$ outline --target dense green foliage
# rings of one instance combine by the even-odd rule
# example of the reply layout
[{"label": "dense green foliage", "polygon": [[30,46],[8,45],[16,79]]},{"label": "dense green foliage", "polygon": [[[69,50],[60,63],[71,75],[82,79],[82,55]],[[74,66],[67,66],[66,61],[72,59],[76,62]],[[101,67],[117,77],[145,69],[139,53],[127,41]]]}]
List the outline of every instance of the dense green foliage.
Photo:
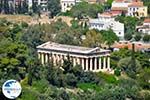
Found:
[{"label": "dense green foliage", "polygon": [[52,18],[58,14],[59,13],[60,13],[61,8],[60,4],[60,0],[48,0],[48,10],[50,11],[50,15]]},{"label": "dense green foliage", "polygon": [[0,13],[11,14],[17,13],[18,14],[24,14],[28,12],[28,7],[27,0],[24,0],[21,5],[20,1],[17,6],[17,3],[15,6],[13,3],[9,3],[9,0],[0,0]]},{"label": "dense green foliage", "polygon": [[[53,24],[48,24],[28,26],[25,22],[17,24],[8,21],[4,20],[0,20],[0,82],[0,86],[2,86],[3,82],[8,79],[13,79],[19,80],[22,86],[22,93],[17,100],[71,100],[69,99],[78,100],[123,100],[128,98],[134,100],[146,100],[150,97],[149,88],[149,65],[150,67],[149,58],[149,54],[138,52],[134,53],[138,64],[134,73],[134,67],[129,66],[131,65],[130,61],[125,61],[123,60],[132,55],[131,51],[126,49],[122,49],[117,52],[113,52],[111,56],[111,65],[114,69],[117,68],[122,71],[120,77],[119,74],[113,75],[101,72],[97,73],[89,72],[84,72],[80,65],[73,66],[72,62],[69,57],[65,60],[63,65],[58,64],[54,66],[52,61],[43,66],[39,62],[37,58],[36,47],[37,46],[47,41],[53,41],[61,43],[79,45],[84,45],[84,39],[80,39],[83,34],[87,39],[91,39],[91,41],[86,41],[90,44],[86,45],[91,47],[98,46],[102,43],[106,42],[110,39],[109,35],[112,35],[111,43],[118,40],[112,31],[104,31],[100,32],[96,30],[88,30],[82,27],[78,22],[74,21],[72,26],[70,27],[65,23],[60,20],[52,23]],[[0,90],[0,98],[5,99]],[[135,78],[133,80],[131,76],[132,73],[135,74]],[[137,69],[141,68],[140,71]]]},{"label": "dense green foliage", "polygon": [[116,35],[112,30],[104,31],[105,30],[101,31],[103,38],[106,43],[109,47],[117,41],[119,41],[119,39]]},{"label": "dense green foliage", "polygon": [[144,35],[143,40],[145,42],[150,42],[150,35]]},{"label": "dense green foliage", "polygon": [[136,25],[140,24],[141,23],[140,19],[139,19],[135,17],[127,16],[128,17],[123,16],[119,16],[115,19],[118,21],[122,23],[124,23],[125,29],[125,33],[126,33],[130,34],[129,33],[131,34],[135,33],[135,29]]},{"label": "dense green foliage", "polygon": [[145,6],[147,6],[148,12],[149,15],[150,13],[150,4],[149,0],[141,0],[143,1]]},{"label": "dense green foliage", "polygon": [[136,42],[137,41],[141,41],[140,40],[142,37],[140,33],[139,34],[137,33],[134,38]]},{"label": "dense green foliage", "polygon": [[99,13],[103,11],[103,6],[100,4],[90,4],[86,2],[79,2],[81,3],[74,5],[76,6],[73,6],[71,10],[67,12],[67,13],[73,17],[80,19],[81,19],[87,16],[94,18],[98,17],[97,16],[97,13]]}]

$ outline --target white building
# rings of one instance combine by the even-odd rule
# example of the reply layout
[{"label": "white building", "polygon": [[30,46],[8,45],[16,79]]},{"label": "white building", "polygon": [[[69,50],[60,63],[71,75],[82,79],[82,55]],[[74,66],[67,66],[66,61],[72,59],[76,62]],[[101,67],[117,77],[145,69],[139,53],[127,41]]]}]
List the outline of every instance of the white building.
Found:
[{"label": "white building", "polygon": [[127,11],[128,9],[128,5],[131,4],[132,0],[114,0],[112,3],[112,8],[110,9],[114,10]]},{"label": "white building", "polygon": [[68,11],[77,3],[82,1],[79,0],[60,0],[61,7],[61,11],[64,12]]},{"label": "white building", "polygon": [[47,42],[39,46],[37,46],[38,57],[40,60],[42,64],[46,64],[50,62],[51,62],[55,65],[62,66],[64,62],[65,58],[66,60],[68,56],[70,60],[73,64],[73,66],[77,65],[81,65],[83,70],[86,71],[98,72],[101,71],[111,71],[110,66],[110,51],[108,50],[101,49],[98,47],[94,48],[90,48],[84,47],[75,46],[60,44],[52,42]]},{"label": "white building", "polygon": [[127,16],[138,17],[147,17],[147,7],[143,5],[143,2],[134,2],[128,6],[128,11]]},{"label": "white building", "polygon": [[139,26],[136,27],[137,31],[142,33],[149,34],[150,36],[150,18],[146,18],[148,19],[145,19],[143,25]]},{"label": "white building", "polygon": [[117,36],[121,38],[125,37],[124,36],[124,24],[117,21],[115,21],[115,17],[117,16],[116,13],[114,13],[106,12],[102,14],[98,14],[98,18],[96,19],[90,19],[89,24],[90,29],[106,30],[112,29]]},{"label": "white building", "polygon": [[[34,0],[34,3],[38,6],[40,6],[42,11],[47,11],[48,9],[47,8],[48,0]],[[28,0],[29,10],[33,5],[33,1],[32,0]]]},{"label": "white building", "polygon": [[28,5],[29,11],[32,7],[32,0],[28,0]]}]

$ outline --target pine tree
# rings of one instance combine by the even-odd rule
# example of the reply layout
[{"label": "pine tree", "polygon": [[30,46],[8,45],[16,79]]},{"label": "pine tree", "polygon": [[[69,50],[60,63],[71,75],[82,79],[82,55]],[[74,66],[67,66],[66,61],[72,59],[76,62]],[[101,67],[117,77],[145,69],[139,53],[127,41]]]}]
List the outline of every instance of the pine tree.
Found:
[{"label": "pine tree", "polygon": [[9,7],[8,0],[4,0],[4,13],[7,14],[9,13]]},{"label": "pine tree", "polygon": [[24,2],[23,0],[22,8],[22,12],[23,14],[28,12],[28,7],[27,0],[25,0]]},{"label": "pine tree", "polygon": [[37,13],[38,9],[38,4],[34,1],[36,0],[32,0],[32,9],[34,13]]}]

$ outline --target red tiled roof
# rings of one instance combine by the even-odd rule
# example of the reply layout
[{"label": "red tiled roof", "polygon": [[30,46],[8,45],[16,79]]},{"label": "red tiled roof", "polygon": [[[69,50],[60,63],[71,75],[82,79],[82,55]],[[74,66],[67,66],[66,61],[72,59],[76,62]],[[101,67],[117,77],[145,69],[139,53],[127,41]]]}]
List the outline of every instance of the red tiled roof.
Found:
[{"label": "red tiled roof", "polygon": [[125,0],[115,0],[115,2],[123,2]]},{"label": "red tiled roof", "polygon": [[116,11],[114,10],[109,12],[113,14],[116,15],[122,14],[122,11]]},{"label": "red tiled roof", "polygon": [[150,18],[146,18],[144,21],[144,23],[150,23]]},{"label": "red tiled roof", "polygon": [[115,2],[138,2],[142,0],[130,0],[132,1],[126,0],[115,0]]},{"label": "red tiled roof", "polygon": [[[118,48],[126,48],[127,46],[128,49],[132,49],[132,43],[130,42],[123,43],[121,42],[122,43],[117,43],[113,45],[113,47]],[[150,48],[150,45],[141,43],[134,43],[135,45],[135,50],[145,49],[146,48]]]},{"label": "red tiled roof", "polygon": [[143,6],[143,2],[133,2],[133,3],[128,6],[130,7],[142,7]]},{"label": "red tiled roof", "polygon": [[112,7],[111,10],[116,10],[123,11],[127,11],[128,8],[126,7]]},{"label": "red tiled roof", "polygon": [[108,11],[110,12],[105,12],[99,15],[103,16],[107,16],[111,17],[119,15],[121,15],[122,11]]},{"label": "red tiled roof", "polygon": [[104,16],[108,16],[112,17],[113,15],[113,14],[109,12],[105,12],[99,15]]}]

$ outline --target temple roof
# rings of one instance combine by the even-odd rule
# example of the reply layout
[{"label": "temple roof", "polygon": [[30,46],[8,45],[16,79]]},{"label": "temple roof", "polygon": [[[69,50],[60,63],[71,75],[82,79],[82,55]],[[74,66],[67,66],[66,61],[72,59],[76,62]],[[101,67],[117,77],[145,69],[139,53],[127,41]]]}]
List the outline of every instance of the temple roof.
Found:
[{"label": "temple roof", "polygon": [[99,47],[93,48],[84,47],[78,46],[69,45],[61,44],[53,42],[47,42],[41,45],[37,46],[37,49],[41,49],[52,50],[56,51],[54,50],[59,51],[64,51],[62,52],[66,51],[65,52],[80,53],[86,54],[93,53],[105,52],[109,52],[109,50],[100,49]]}]

